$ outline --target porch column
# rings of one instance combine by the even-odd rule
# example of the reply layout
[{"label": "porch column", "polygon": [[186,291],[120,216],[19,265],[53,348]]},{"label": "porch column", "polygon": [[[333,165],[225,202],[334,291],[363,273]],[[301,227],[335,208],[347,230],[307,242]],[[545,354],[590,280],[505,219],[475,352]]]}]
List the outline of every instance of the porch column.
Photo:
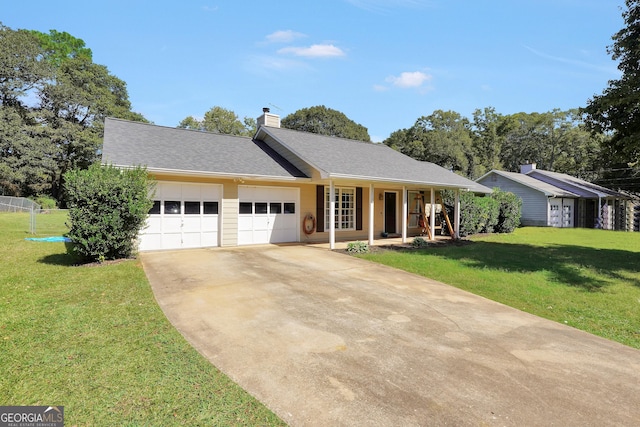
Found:
[{"label": "porch column", "polygon": [[435,214],[436,216],[435,207],[435,189],[431,187],[430,192],[430,213],[429,211],[430,222],[429,226],[431,231],[431,240],[435,240]]},{"label": "porch column", "polygon": [[460,239],[460,234],[459,230],[460,226],[460,190],[456,188],[455,193],[455,201],[454,224],[454,238],[456,239]]},{"label": "porch column", "polygon": [[335,249],[335,190],[334,181],[330,179],[330,193],[329,195],[330,199],[329,208],[330,206],[329,219],[329,242],[331,250]]},{"label": "porch column", "polygon": [[603,229],[604,228],[602,222],[602,204],[601,197],[598,197],[598,226],[597,224],[596,228]]},{"label": "porch column", "polygon": [[402,243],[406,243],[407,239],[407,229],[408,225],[407,222],[408,212],[408,208],[407,191],[405,185],[402,188]]},{"label": "porch column", "polygon": [[374,189],[374,185],[370,183],[369,192],[369,226],[368,230],[369,246],[372,246],[374,243],[374,214],[375,204]]}]

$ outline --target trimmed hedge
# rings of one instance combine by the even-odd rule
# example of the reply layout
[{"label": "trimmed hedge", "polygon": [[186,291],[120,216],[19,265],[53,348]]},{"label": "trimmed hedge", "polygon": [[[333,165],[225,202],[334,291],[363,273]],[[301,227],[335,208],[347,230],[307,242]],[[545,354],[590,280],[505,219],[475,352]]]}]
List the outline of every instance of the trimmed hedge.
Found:
[{"label": "trimmed hedge", "polygon": [[155,184],[148,177],[146,169],[140,167],[130,170],[123,170],[110,165],[105,167],[95,163],[89,169],[68,171],[64,176],[66,197],[69,210],[69,231],[67,235],[73,242],[73,250],[85,260],[101,262],[108,259],[128,258],[134,254],[138,235],[145,222],[153,203],[150,197]]},{"label": "trimmed hedge", "polygon": [[[470,192],[460,192],[460,228],[459,233],[460,237],[481,233],[510,233],[519,225],[521,213],[521,199],[512,193],[495,188],[491,196],[479,197]],[[441,195],[448,212],[454,212],[455,194],[453,190],[444,190]]]},{"label": "trimmed hedge", "polygon": [[495,233],[511,233],[520,225],[522,202],[521,198],[513,193],[504,191],[496,187],[493,191],[491,198],[497,201],[499,205],[499,214],[497,223],[494,228]]}]

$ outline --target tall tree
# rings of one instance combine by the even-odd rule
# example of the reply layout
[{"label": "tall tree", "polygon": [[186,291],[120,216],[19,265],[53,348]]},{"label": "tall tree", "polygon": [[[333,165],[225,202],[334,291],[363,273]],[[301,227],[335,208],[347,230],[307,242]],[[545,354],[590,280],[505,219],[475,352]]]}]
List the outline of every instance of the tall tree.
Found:
[{"label": "tall tree", "polygon": [[587,179],[593,179],[597,176],[596,167],[600,152],[599,147],[600,138],[596,135],[592,135],[585,128],[578,110],[561,111],[557,110],[544,113],[518,113],[505,117],[503,127],[505,138],[500,157],[502,163],[507,170],[518,171],[520,165],[531,162],[537,163],[540,168],[572,175]]},{"label": "tall tree", "polygon": [[90,61],[92,60],[92,51],[85,46],[85,42],[81,39],[77,38],[66,32],[59,32],[53,29],[47,34],[34,30],[28,31],[38,39],[43,54],[46,60],[55,66],[59,66],[68,59],[75,58],[83,58]]},{"label": "tall tree", "polygon": [[0,191],[8,194],[27,196],[44,194],[59,198],[63,172],[73,168],[85,168],[98,159],[103,133],[103,123],[106,116],[145,121],[140,114],[132,112],[125,83],[108,72],[107,67],[92,63],[90,50],[85,47],[83,41],[68,34],[53,30],[48,34],[23,30],[16,31],[0,26],[0,132]]},{"label": "tall tree", "polygon": [[506,132],[507,128],[504,116],[496,112],[493,107],[487,107],[482,110],[478,109],[474,111],[471,127],[471,132],[473,144],[473,148],[477,161],[477,173],[481,175],[493,169],[502,169],[502,162],[500,156],[503,145],[506,138]]},{"label": "tall tree", "polygon": [[[615,164],[622,165],[622,170],[626,175],[629,171],[624,166],[635,168],[634,176],[640,176],[640,42],[640,0],[625,0],[626,8],[622,14],[626,26],[613,36],[613,44],[606,49],[614,61],[619,61],[618,68],[623,74],[619,79],[610,80],[608,86],[601,95],[596,95],[588,101],[587,105],[583,110],[586,115],[586,123],[594,132],[607,134],[611,137],[604,139],[604,150],[609,156],[610,166]],[[637,179],[632,189],[640,192],[640,179]]]},{"label": "tall tree", "polygon": [[0,106],[11,106],[25,108],[23,101],[26,94],[42,85],[51,75],[51,67],[43,61],[43,53],[40,47],[38,39],[34,34],[23,30],[14,30],[0,24]]},{"label": "tall tree", "polygon": [[235,112],[218,106],[215,106],[205,113],[203,120],[198,120],[192,116],[188,116],[179,123],[177,127],[182,128],[223,134],[243,136],[252,136],[256,130],[256,123],[255,119],[245,117],[242,122]]},{"label": "tall tree", "polygon": [[435,110],[431,115],[420,117],[411,128],[395,132],[383,143],[401,152],[418,160],[432,162],[466,176],[473,177],[478,174],[474,171],[476,160],[473,154],[469,120],[454,111]]},{"label": "tall tree", "polygon": [[55,81],[45,85],[40,95],[41,105],[39,112],[42,121],[47,125],[44,132],[56,149],[55,156],[58,167],[51,175],[52,195],[58,198],[64,173],[71,169],[86,169],[93,163],[99,160],[99,151],[102,141],[104,119],[108,116],[140,121],[144,121],[141,115],[131,112],[125,82],[110,74],[105,66],[93,63],[85,57],[75,57],[63,61],[56,72]]},{"label": "tall tree", "polygon": [[367,128],[357,123],[350,119],[342,112],[321,105],[312,107],[300,109],[293,113],[288,115],[281,120],[281,126],[285,128],[306,132],[316,133],[321,135],[332,136],[370,142],[371,140]]}]

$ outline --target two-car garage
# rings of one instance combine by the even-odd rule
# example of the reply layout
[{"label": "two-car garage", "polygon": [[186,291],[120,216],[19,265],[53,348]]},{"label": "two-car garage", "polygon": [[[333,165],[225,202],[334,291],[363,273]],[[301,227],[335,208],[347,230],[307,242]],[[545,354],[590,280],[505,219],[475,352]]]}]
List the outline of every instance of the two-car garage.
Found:
[{"label": "two-car garage", "polygon": [[223,202],[228,203],[237,203],[237,221],[231,221],[225,226],[222,214],[223,186],[219,184],[202,184],[159,182],[156,187],[153,206],[148,219],[146,228],[141,232],[139,248],[145,250],[175,249],[219,246],[221,241],[221,233],[237,233],[237,244],[241,245],[290,242],[299,241],[299,208],[299,192],[298,188],[238,185],[237,192],[238,197]]}]

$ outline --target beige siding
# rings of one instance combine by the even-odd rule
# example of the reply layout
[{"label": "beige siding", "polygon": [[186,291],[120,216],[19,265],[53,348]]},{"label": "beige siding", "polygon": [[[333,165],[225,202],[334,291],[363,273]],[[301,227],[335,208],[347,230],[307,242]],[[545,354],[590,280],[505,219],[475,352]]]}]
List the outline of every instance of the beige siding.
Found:
[{"label": "beige siding", "polygon": [[[187,178],[175,175],[162,175],[154,178],[164,181],[222,184],[223,188],[220,211],[221,218],[220,229],[220,246],[238,246],[238,220],[239,206],[238,185],[281,187],[291,187],[300,189],[300,195],[298,211],[300,227],[303,227],[305,215],[310,214],[316,217],[316,184],[308,182],[290,182],[246,180],[241,183],[231,179],[218,179],[191,177]],[[398,187],[375,187],[374,192],[374,239],[380,239],[384,226],[384,191],[391,191],[397,192],[397,206],[396,210],[398,235],[401,233],[402,219],[402,189]],[[362,230],[336,231],[336,241],[356,240],[367,241],[369,234],[369,185],[352,182],[344,183],[336,182],[335,186],[356,187],[362,187]],[[329,239],[329,231],[315,232],[307,236],[301,228],[299,235],[301,243],[327,243]],[[406,235],[411,236],[419,235],[421,229],[411,228]],[[430,190],[423,189],[427,195]]]},{"label": "beige siding", "polygon": [[280,128],[280,118],[278,115],[267,113],[262,114],[257,120],[257,125],[260,126],[264,125],[264,126]]},{"label": "beige siding", "polygon": [[221,246],[237,246],[238,242],[238,215],[239,211],[238,190],[238,186],[236,182],[225,184],[224,188],[222,202],[222,217],[221,240]]}]

